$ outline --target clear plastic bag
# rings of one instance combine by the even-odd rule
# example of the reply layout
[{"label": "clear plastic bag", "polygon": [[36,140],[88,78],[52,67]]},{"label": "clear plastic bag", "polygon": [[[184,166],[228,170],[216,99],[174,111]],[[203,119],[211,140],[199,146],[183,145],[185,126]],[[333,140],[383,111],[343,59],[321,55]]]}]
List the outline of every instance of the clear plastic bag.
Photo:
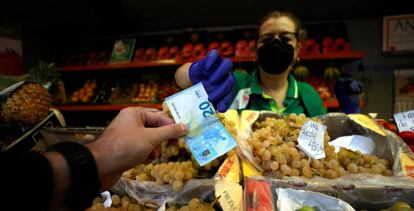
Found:
[{"label": "clear plastic bag", "polygon": [[188,181],[180,192],[174,192],[170,185],[157,185],[153,182],[140,182],[132,180],[122,179],[110,190],[120,195],[127,195],[137,200],[139,203],[149,207],[156,207],[160,211],[165,210],[166,204],[171,203],[181,205],[186,204],[193,198],[197,198],[205,202],[210,203],[216,199],[218,199],[217,206],[226,211],[234,211],[242,210],[243,202],[242,204],[243,192],[242,187],[238,184],[234,182],[210,179],[195,179]]}]

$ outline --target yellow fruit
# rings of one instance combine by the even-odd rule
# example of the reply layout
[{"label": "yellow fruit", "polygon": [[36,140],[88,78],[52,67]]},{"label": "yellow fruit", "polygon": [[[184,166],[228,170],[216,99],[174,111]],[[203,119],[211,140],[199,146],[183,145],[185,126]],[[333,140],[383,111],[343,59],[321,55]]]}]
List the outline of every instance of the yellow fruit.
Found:
[{"label": "yellow fruit", "polygon": [[42,120],[48,115],[51,104],[53,99],[51,95],[48,90],[39,84],[29,83],[23,85],[14,92],[7,100],[2,106],[2,117],[4,121],[10,123],[14,122],[18,122],[29,125],[33,125],[36,124]]},{"label": "yellow fruit", "polygon": [[389,207],[389,211],[412,211],[412,208],[408,204],[404,202],[399,201],[397,202],[390,208]]},{"label": "yellow fruit", "polygon": [[298,66],[294,69],[294,72],[295,78],[301,81],[305,80],[309,75],[309,70],[306,66],[300,65]]},{"label": "yellow fruit", "polygon": [[56,84],[59,80],[59,75],[56,71],[56,68],[53,63],[49,64],[40,61],[39,64],[34,68],[30,70],[29,75],[24,84],[15,90],[2,105],[2,110],[1,117],[5,122],[14,123],[14,122],[21,123],[28,125],[35,125],[48,116],[53,99],[52,95],[49,93],[48,88]]},{"label": "yellow fruit", "polygon": [[324,78],[325,82],[329,83],[333,83],[334,82],[339,78],[341,73],[339,69],[335,67],[329,67],[325,69],[324,74]]}]

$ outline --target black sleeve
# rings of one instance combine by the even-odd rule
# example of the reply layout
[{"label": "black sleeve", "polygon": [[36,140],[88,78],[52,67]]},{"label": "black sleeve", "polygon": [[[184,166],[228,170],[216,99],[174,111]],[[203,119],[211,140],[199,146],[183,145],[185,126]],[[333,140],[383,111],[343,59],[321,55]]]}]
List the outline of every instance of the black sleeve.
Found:
[{"label": "black sleeve", "polygon": [[53,176],[52,169],[47,159],[41,154],[33,152],[21,153],[21,154],[2,152],[0,155],[0,186],[2,207],[6,206],[5,210],[47,210],[50,204],[53,188]]}]

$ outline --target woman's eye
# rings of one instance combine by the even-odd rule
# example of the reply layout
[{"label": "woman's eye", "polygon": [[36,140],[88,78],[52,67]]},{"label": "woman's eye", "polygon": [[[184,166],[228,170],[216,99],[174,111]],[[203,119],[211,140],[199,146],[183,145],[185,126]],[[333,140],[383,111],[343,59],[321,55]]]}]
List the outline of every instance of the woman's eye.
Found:
[{"label": "woman's eye", "polygon": [[292,38],[288,36],[282,36],[280,37],[281,41],[283,41],[288,42],[292,40]]},{"label": "woman's eye", "polygon": [[272,41],[273,39],[274,38],[270,36],[266,36],[268,37],[264,37],[262,40],[262,43],[267,43]]}]

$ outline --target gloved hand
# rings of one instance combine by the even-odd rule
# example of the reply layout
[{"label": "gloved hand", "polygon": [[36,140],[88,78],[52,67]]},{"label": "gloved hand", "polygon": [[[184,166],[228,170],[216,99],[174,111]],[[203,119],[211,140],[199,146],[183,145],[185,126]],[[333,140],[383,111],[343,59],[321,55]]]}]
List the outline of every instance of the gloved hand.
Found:
[{"label": "gloved hand", "polygon": [[189,69],[189,73],[190,79],[193,84],[202,83],[209,97],[209,100],[215,107],[219,112],[225,112],[230,106],[235,95],[235,80],[232,71],[233,66],[231,60],[226,58],[221,58],[217,50],[212,50],[206,57],[201,60],[192,63]]},{"label": "gloved hand", "polygon": [[359,113],[360,111],[360,96],[359,96],[362,92],[364,86],[361,82],[348,77],[344,77],[346,78],[340,78],[336,83],[334,88],[335,94],[339,102],[340,107],[341,111],[347,114],[354,113]]}]

